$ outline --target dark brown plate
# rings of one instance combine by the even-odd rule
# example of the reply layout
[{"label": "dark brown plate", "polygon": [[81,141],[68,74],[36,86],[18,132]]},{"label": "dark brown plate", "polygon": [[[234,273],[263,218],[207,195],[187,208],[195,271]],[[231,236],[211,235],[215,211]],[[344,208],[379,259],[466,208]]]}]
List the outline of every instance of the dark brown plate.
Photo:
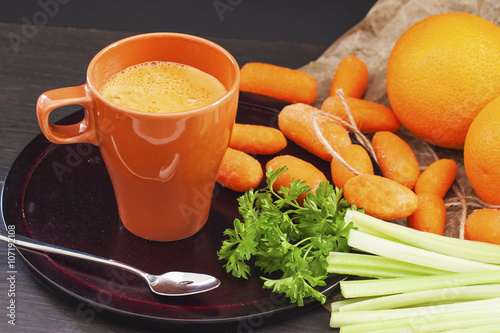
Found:
[{"label": "dark brown plate", "polygon": [[[98,148],[89,144],[57,145],[50,143],[40,134],[22,151],[12,166],[4,183],[1,202],[5,226],[13,225],[18,234],[61,246],[125,262],[156,275],[171,270],[201,272],[213,275],[223,281],[220,287],[207,293],[182,297],[164,297],[153,294],[141,279],[122,270],[80,260],[56,255],[48,255],[26,250],[20,250],[21,257],[34,278],[53,291],[74,301],[83,321],[94,315],[107,315],[147,327],[168,327],[180,330],[202,327],[204,331],[225,329],[249,331],[270,321],[280,320],[320,303],[308,298],[304,309],[292,304],[283,296],[264,289],[258,271],[253,271],[250,280],[236,279],[226,272],[216,254],[224,237],[222,232],[227,228],[232,228],[234,218],[238,217],[236,197],[242,195],[217,185],[208,222],[202,230],[190,238],[176,242],[162,243],[143,240],[131,234],[121,225],[111,184]],[[277,127],[277,114],[287,103],[267,97],[241,92],[237,122]],[[290,142],[282,154],[291,154],[314,163],[329,176],[329,165]],[[321,292],[328,295],[337,290],[339,276],[332,276]],[[76,112],[63,119],[62,124],[74,123],[83,117],[81,112]],[[263,164],[273,156],[258,156]]]}]

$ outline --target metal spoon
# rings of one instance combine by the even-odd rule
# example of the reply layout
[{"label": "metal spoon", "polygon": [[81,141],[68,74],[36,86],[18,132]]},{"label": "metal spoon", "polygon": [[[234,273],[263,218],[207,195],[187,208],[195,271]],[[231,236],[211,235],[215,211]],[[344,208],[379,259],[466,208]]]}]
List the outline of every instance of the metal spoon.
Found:
[{"label": "metal spoon", "polygon": [[217,288],[220,284],[220,280],[212,276],[205,274],[173,271],[158,275],[152,275],[127,264],[115,260],[60,247],[16,234],[11,234],[4,230],[0,229],[0,240],[11,243],[17,246],[34,250],[65,255],[92,261],[120,268],[133,273],[143,278],[147,281],[150,288],[156,294],[167,296],[180,296],[191,295],[208,291]]}]

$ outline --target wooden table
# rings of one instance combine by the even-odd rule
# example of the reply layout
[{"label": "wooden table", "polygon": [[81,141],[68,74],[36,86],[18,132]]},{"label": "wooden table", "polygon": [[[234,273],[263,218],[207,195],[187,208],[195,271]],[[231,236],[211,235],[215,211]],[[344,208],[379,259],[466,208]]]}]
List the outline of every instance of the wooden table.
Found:
[{"label": "wooden table", "polygon": [[[2,184],[11,165],[16,157],[33,138],[40,133],[35,114],[35,106],[38,96],[44,91],[56,88],[84,83],[87,65],[96,52],[112,42],[133,34],[128,32],[48,27],[38,26],[37,30],[22,40],[16,40],[15,34],[22,37],[22,25],[0,24],[0,177]],[[7,308],[9,300],[7,294],[9,288],[6,244],[0,244],[0,331],[5,332],[150,332],[151,330],[135,327],[105,318],[91,316],[83,309],[54,295],[37,283],[18,262],[16,268],[15,296],[16,304],[16,326],[8,325]],[[328,45],[320,45],[228,39],[213,39],[231,52],[241,65],[250,61],[261,61],[296,68],[321,55]],[[329,312],[320,305],[291,319],[274,324],[256,328],[254,332],[335,332],[328,327]],[[56,112],[56,119],[73,112],[70,106]]]}]

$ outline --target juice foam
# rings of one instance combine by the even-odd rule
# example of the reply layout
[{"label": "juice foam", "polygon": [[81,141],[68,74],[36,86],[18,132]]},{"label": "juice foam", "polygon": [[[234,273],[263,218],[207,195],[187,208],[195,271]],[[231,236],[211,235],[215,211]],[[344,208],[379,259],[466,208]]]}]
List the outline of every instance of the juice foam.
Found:
[{"label": "juice foam", "polygon": [[115,104],[132,110],[155,113],[167,113],[187,111],[213,103],[222,97],[226,92],[225,87],[214,77],[194,67],[173,62],[154,61],[138,64],[127,68],[111,77],[100,90],[101,94],[107,99]]}]

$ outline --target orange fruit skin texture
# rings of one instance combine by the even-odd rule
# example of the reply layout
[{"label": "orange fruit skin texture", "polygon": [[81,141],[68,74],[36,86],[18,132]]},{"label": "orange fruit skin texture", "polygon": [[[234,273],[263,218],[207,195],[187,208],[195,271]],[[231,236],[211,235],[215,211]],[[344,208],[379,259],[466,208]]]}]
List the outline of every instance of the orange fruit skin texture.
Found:
[{"label": "orange fruit skin texture", "polygon": [[484,209],[477,209],[468,217],[465,223],[464,238],[470,240],[486,242],[500,245],[500,210],[486,208]]},{"label": "orange fruit skin texture", "polygon": [[419,138],[436,146],[455,149],[463,149],[467,131],[473,119],[486,104],[500,94],[500,27],[480,17],[465,13],[447,13],[428,17],[416,23],[398,39],[389,57],[387,72],[387,92],[391,107],[403,126]]},{"label": "orange fruit skin texture", "polygon": [[464,164],[467,177],[473,189],[480,198],[487,203],[495,205],[500,205],[500,96],[485,106],[476,117],[472,123],[466,137],[464,151]]}]

